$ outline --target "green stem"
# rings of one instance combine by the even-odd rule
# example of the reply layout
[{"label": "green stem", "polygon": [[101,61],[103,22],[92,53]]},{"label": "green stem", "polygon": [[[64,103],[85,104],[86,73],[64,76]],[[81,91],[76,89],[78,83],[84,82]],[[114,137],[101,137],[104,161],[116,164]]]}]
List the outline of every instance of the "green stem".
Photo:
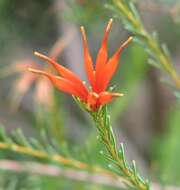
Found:
[{"label": "green stem", "polygon": [[119,14],[120,12],[120,16],[125,22],[126,20],[125,25],[130,25],[133,30],[136,34],[144,38],[140,38],[140,40],[144,42],[148,49],[149,48],[150,49],[162,67],[162,68],[169,76],[174,82],[177,89],[180,90],[180,78],[171,61],[169,57],[160,46],[156,40],[152,35],[147,32],[138,15],[137,10],[136,11],[134,6],[133,10],[130,5],[131,1],[130,0],[129,6],[127,5],[128,3],[123,0],[112,0],[112,4],[117,8],[118,12]]},{"label": "green stem", "polygon": [[149,184],[142,179],[139,175],[136,170],[135,162],[133,162],[134,164],[132,168],[128,166],[127,162],[124,155],[124,150],[122,146],[121,147],[119,151],[117,147],[114,135],[112,128],[110,124],[110,116],[108,115],[106,106],[105,106],[97,112],[91,114],[98,130],[99,132],[100,139],[105,146],[106,149],[108,153],[109,154],[107,158],[110,159],[119,170],[122,175],[129,183],[132,187],[138,190],[148,190],[150,189]]}]

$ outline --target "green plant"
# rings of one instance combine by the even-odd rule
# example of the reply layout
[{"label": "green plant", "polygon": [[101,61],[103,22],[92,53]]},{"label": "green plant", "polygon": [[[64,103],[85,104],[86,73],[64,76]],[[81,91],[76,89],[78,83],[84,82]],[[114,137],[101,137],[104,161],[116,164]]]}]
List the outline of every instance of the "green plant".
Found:
[{"label": "green plant", "polygon": [[[105,145],[107,152],[107,154],[102,152],[102,153],[110,162],[110,167],[115,170],[118,174],[122,176],[126,179],[128,183],[127,185],[130,187],[141,190],[146,190],[150,189],[149,182],[142,179],[138,173],[137,170],[135,161],[133,159],[132,166],[132,167],[129,166],[127,162],[125,157],[124,148],[122,142],[119,148],[117,147],[115,138],[113,130],[110,121],[110,116],[107,112],[107,107],[105,106],[97,112],[93,113],[91,113],[93,119],[95,123],[99,133],[99,140]],[[115,168],[113,166],[114,164]]]},{"label": "green plant", "polygon": [[108,59],[107,43],[108,35],[112,25],[112,20],[111,18],[106,28],[101,47],[98,53],[96,61],[96,66],[94,67],[90,53],[88,47],[85,30],[81,27],[82,36],[84,51],[84,57],[85,67],[90,86],[91,87],[87,88],[77,75],[68,69],[58,64],[52,59],[42,54],[35,52],[35,56],[36,55],[46,61],[54,67],[61,76],[57,76],[47,72],[30,68],[29,71],[42,75],[50,79],[50,80],[55,87],[62,91],[72,95],[78,104],[86,111],[91,114],[98,129],[100,138],[107,150],[109,155],[109,159],[114,163],[119,170],[119,174],[123,176],[127,181],[131,187],[141,190],[146,190],[150,189],[149,184],[142,179],[137,172],[135,161],[133,161],[132,169],[126,163],[123,146],[122,144],[119,151],[117,148],[113,132],[110,122],[109,116],[106,111],[106,104],[112,101],[112,98],[122,96],[124,95],[120,93],[116,93],[112,92],[112,89],[108,90],[107,91],[107,87],[114,74],[117,69],[118,61],[122,51],[132,40],[132,37],[129,37],[127,41],[123,43],[113,55]]},{"label": "green plant", "polygon": [[180,79],[176,70],[171,60],[169,53],[165,44],[160,45],[157,37],[157,33],[155,32],[152,34],[148,33],[148,32],[145,28],[142,22],[138,12],[132,0],[124,1],[126,0],[108,0],[109,4],[106,5],[106,7],[113,11],[117,16],[119,18],[122,20],[124,25],[127,30],[133,33],[136,37],[135,36],[135,41],[146,47],[146,51],[147,51],[151,58],[148,61],[150,64],[163,71],[171,78],[174,84],[173,90],[175,94],[179,93],[180,85]]}]

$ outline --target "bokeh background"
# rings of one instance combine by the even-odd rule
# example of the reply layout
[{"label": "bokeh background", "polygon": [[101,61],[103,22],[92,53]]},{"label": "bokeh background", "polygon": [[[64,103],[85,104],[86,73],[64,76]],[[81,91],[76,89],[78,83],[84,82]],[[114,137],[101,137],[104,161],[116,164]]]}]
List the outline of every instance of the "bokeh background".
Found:
[{"label": "bokeh background", "polygon": [[[35,50],[55,57],[58,61],[78,74],[82,79],[86,80],[83,63],[83,53],[80,29],[81,24],[86,28],[90,48],[94,61],[101,42],[105,26],[113,14],[105,5],[109,1],[81,0],[13,0],[0,0],[0,124],[9,133],[20,127],[27,137],[39,138],[39,133],[42,128],[46,130],[50,139],[56,138],[64,155],[71,153],[71,157],[91,163],[98,163],[104,166],[106,162],[99,153],[101,147],[96,139],[97,133],[88,116],[80,110],[71,97],[56,91],[46,79],[37,77],[27,71],[28,67],[47,69],[47,65],[32,54]],[[180,185],[180,113],[179,106],[168,85],[161,81],[167,78],[165,74],[152,67],[147,63],[148,55],[139,44],[133,43],[122,53],[119,69],[112,81],[112,85],[116,85],[116,89],[126,95],[118,99],[109,105],[113,125],[118,143],[124,143],[128,160],[136,159],[140,174],[160,183]],[[146,28],[150,32],[157,31],[160,42],[166,43],[169,48],[175,67],[180,71],[180,5],[178,0],[135,0],[137,6]],[[104,189],[106,187],[77,182],[63,178],[57,179],[25,174],[1,171],[0,186],[5,189],[81,189]],[[127,39],[130,34],[124,28],[120,20],[115,17],[109,40],[109,50],[110,56],[121,43]],[[25,159],[18,154],[0,151],[0,157],[3,159],[7,158],[19,160]]]}]

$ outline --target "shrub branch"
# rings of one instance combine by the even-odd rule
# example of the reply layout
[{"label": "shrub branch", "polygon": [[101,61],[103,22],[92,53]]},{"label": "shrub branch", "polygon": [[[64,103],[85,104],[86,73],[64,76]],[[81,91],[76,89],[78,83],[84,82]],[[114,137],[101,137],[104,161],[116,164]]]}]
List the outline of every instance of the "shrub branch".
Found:
[{"label": "shrub branch", "polygon": [[152,34],[148,33],[143,24],[141,20],[137,10],[132,1],[118,0],[110,0],[110,2],[108,6],[106,6],[118,14],[119,18],[123,21],[125,28],[129,31],[133,33],[137,36],[137,42],[138,42],[146,46],[147,51],[151,57],[149,61],[149,63],[156,67],[157,67],[165,72],[174,82],[174,87],[178,90],[180,90],[180,78],[172,62],[168,51],[166,46],[164,44],[162,45],[159,44],[156,33]]},{"label": "shrub branch", "polygon": [[110,165],[112,169],[117,170],[118,168],[117,172],[129,182],[127,185],[139,190],[149,190],[150,188],[148,181],[144,181],[137,172],[136,165],[135,161],[132,162],[132,167],[129,166],[126,160],[124,152],[123,144],[122,143],[119,149],[117,147],[115,138],[112,127],[110,123],[110,117],[107,112],[107,107],[105,106],[97,112],[95,112],[91,113],[97,128],[99,132],[99,138],[100,140],[104,145],[108,153],[108,155],[104,154],[105,156],[110,162],[113,166]]}]

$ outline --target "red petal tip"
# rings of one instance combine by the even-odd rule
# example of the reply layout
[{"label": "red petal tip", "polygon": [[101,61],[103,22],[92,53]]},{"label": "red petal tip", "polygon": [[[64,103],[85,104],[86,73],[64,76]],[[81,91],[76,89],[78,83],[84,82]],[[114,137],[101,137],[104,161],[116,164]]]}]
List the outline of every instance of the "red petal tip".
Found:
[{"label": "red petal tip", "polygon": [[34,51],[34,55],[39,56],[40,53],[36,51]]},{"label": "red petal tip", "polygon": [[111,18],[108,23],[108,24],[106,28],[106,32],[109,32],[112,27],[113,19]]},{"label": "red petal tip", "polygon": [[81,26],[80,29],[83,36],[84,38],[85,36],[85,30],[83,26]]},{"label": "red petal tip", "polygon": [[47,73],[43,71],[35,69],[29,68],[28,67],[28,71],[30,71],[30,72],[44,75],[47,75]]},{"label": "red petal tip", "polygon": [[111,94],[115,97],[121,97],[125,95],[122,93],[113,93]]},{"label": "red petal tip", "polygon": [[127,46],[133,39],[133,37],[131,35],[121,46],[121,48],[123,48],[127,47]]},{"label": "red petal tip", "polygon": [[28,71],[33,72],[37,70],[30,68],[29,69],[28,67]]},{"label": "red petal tip", "polygon": [[34,55],[39,54],[37,51],[34,51]]},{"label": "red petal tip", "polygon": [[35,50],[34,55],[35,55],[45,60],[46,60],[50,59],[46,56],[36,51]]}]

